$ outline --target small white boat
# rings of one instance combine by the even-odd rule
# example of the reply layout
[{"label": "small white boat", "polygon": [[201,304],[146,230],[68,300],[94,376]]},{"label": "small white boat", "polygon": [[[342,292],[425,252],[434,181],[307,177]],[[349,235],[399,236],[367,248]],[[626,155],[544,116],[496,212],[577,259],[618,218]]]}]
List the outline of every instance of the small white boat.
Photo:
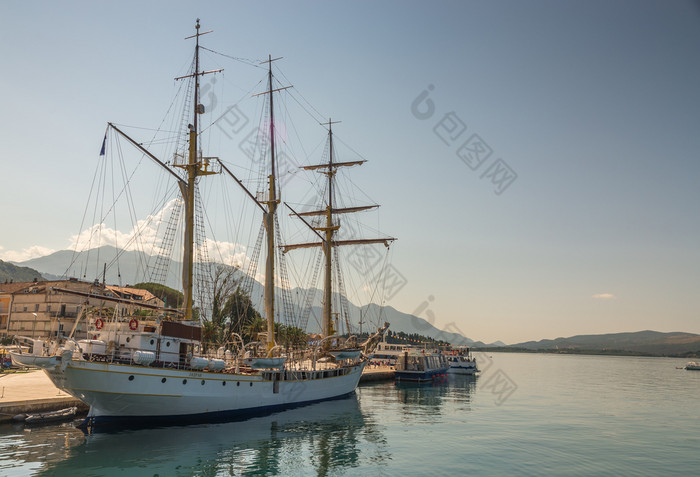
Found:
[{"label": "small white boat", "polygon": [[684,368],[684,369],[689,370],[700,370],[700,363],[696,362],[688,362]]},{"label": "small white boat", "polygon": [[10,356],[14,365],[22,367],[34,367],[46,369],[54,368],[61,363],[61,354],[52,353],[49,345],[43,340],[21,336],[17,336],[14,340],[17,344],[16,348],[9,351]]},{"label": "small white boat", "polygon": [[360,357],[361,353],[361,349],[349,349],[345,350],[330,350],[330,354],[337,360],[356,359]]},{"label": "small white boat", "polygon": [[246,358],[243,363],[247,365],[254,369],[283,369],[286,359],[287,358],[281,357],[274,358]]}]

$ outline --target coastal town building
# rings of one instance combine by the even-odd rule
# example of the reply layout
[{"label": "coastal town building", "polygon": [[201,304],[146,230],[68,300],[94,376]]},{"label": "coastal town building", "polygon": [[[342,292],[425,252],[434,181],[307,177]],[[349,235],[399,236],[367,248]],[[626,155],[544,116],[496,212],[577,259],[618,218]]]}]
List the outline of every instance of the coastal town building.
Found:
[{"label": "coastal town building", "polygon": [[5,338],[17,335],[39,338],[55,337],[59,334],[69,335],[75,327],[75,337],[81,338],[86,336],[87,327],[85,311],[97,307],[114,309],[116,304],[108,298],[116,298],[120,300],[118,314],[129,315],[141,311],[140,303],[156,306],[163,306],[163,302],[148,291],[129,287],[105,286],[98,282],[86,282],[75,279],[13,283],[0,283],[0,336]]}]

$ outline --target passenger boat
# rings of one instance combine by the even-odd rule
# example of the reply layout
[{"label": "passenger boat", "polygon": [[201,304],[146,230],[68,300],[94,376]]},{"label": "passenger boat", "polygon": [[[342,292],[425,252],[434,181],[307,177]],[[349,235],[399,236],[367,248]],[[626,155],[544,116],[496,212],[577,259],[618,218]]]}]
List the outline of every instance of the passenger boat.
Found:
[{"label": "passenger boat", "polygon": [[[114,303],[112,315],[89,319],[88,339],[74,339],[75,328],[61,343],[35,343],[42,351],[18,358],[19,362],[31,363],[42,368],[58,388],[88,404],[90,409],[83,426],[198,422],[290,408],[302,404],[338,398],[354,392],[368,358],[388,327],[388,322],[362,343],[337,336],[331,320],[331,257],[337,246],[364,243],[382,243],[388,247],[393,238],[336,240],[333,234],[340,228],[334,219],[335,214],[364,210],[369,207],[337,208],[334,203],[333,179],[339,168],[364,162],[333,162],[331,120],[328,125],[331,155],[328,163],[305,168],[328,175],[327,206],[325,210],[295,215],[320,215],[326,223],[312,228],[321,241],[285,246],[284,252],[297,248],[322,247],[326,259],[322,340],[313,345],[283,348],[275,341],[275,265],[280,259],[276,213],[280,198],[276,175],[273,94],[280,90],[273,87],[272,58],[268,58],[268,86],[269,114],[266,121],[268,146],[264,150],[270,159],[264,197],[250,192],[218,158],[203,157],[199,143],[201,133],[197,118],[205,109],[199,99],[200,77],[222,70],[202,71],[199,67],[200,36],[200,25],[197,19],[194,37],[196,44],[191,73],[176,79],[190,80],[193,99],[184,103],[192,115],[185,134],[188,145],[169,162],[160,159],[112,123],[107,127],[114,137],[125,139],[143,155],[168,172],[181,193],[185,219],[183,245],[184,308],[158,308],[148,317],[123,317],[120,308],[134,303],[127,300],[89,293],[90,297]],[[266,250],[264,294],[264,315],[267,326],[263,341],[233,347],[230,340],[213,350],[205,344],[200,319],[207,309],[202,303],[195,303],[194,287],[195,251],[201,254],[201,243],[195,241],[205,220],[194,216],[201,206],[197,183],[207,176],[224,172],[235,179],[262,213],[263,223],[257,248]],[[106,134],[101,153],[105,151]]]},{"label": "passenger boat", "polygon": [[437,377],[445,375],[449,367],[449,365],[445,357],[442,353],[436,353],[425,351],[406,351],[398,358],[395,370],[395,379],[398,381],[409,381],[424,382],[431,381]]},{"label": "passenger boat", "polygon": [[398,358],[403,355],[404,352],[410,351],[411,347],[409,345],[389,343],[384,338],[377,346],[371,359],[374,362],[385,363],[390,366],[395,366]]},{"label": "passenger boat", "polygon": [[684,368],[684,369],[689,370],[700,370],[700,363],[696,362],[688,362]]},{"label": "passenger boat", "polygon": [[453,374],[473,375],[479,371],[476,360],[471,354],[470,349],[464,350],[454,350],[446,355],[446,358],[449,364],[448,373]]}]

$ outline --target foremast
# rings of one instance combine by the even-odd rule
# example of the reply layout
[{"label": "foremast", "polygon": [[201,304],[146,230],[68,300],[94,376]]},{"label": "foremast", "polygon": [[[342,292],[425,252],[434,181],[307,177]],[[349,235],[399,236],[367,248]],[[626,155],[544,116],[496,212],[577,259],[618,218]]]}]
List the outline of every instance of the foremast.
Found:
[{"label": "foremast", "polygon": [[193,93],[194,99],[193,123],[188,125],[189,132],[188,137],[189,144],[187,162],[182,164],[174,163],[174,167],[182,168],[186,173],[186,185],[180,182],[180,187],[185,205],[185,220],[182,280],[184,297],[185,320],[193,320],[193,292],[194,261],[195,193],[197,177],[216,173],[209,170],[209,159],[201,156],[198,146],[198,115],[204,113],[204,107],[199,102],[199,77],[208,74],[222,71],[223,70],[199,71],[199,37],[212,32],[212,30],[200,33],[200,20],[196,19],[196,34],[185,38],[186,39],[195,38],[195,67],[193,73],[174,79],[194,78],[194,89]]},{"label": "foremast", "polygon": [[[395,238],[358,239],[344,240],[335,240],[334,235],[340,228],[340,224],[334,224],[334,214],[351,213],[375,208],[379,205],[338,208],[334,208],[334,178],[339,168],[364,164],[365,160],[345,162],[334,162],[333,136],[332,125],[337,123],[330,120],[326,123],[320,124],[328,127],[329,155],[329,163],[306,166],[301,169],[316,171],[327,176],[327,182],[328,193],[326,209],[299,213],[291,211],[297,216],[321,238],[321,242],[316,242],[286,245],[281,247],[284,253],[299,248],[322,247],[324,258],[324,279],[322,325],[322,334],[323,338],[334,335],[336,331],[333,326],[332,297],[332,256],[334,247],[348,245],[375,244],[383,244],[387,247]],[[326,216],[325,225],[316,227],[310,225],[302,218],[306,216]]]}]

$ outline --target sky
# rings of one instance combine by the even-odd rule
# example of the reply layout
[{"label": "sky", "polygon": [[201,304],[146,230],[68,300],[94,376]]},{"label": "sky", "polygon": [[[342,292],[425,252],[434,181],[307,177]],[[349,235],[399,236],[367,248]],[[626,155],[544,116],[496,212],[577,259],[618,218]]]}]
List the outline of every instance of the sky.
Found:
[{"label": "sky", "polygon": [[[700,332],[700,92],[700,3],[687,1],[561,1],[157,2],[27,2],[8,0],[0,3],[5,24],[0,31],[2,158],[0,197],[0,259],[18,262],[68,248],[79,230],[95,163],[107,121],[135,126],[158,126],[171,102],[175,76],[187,74],[194,20],[201,17],[202,29],[215,31],[202,39],[204,45],[240,59],[284,58],[275,64],[319,117],[343,120],[334,130],[341,141],[368,162],[351,179],[381,208],[374,228],[399,239],[391,246],[392,289],[384,294],[385,305],[426,318],[439,328],[459,332],[475,340],[517,342],[582,334],[650,330]],[[218,108],[248,96],[262,70],[234,62],[226,65],[225,80],[211,85]],[[306,124],[293,131],[311,139],[301,155],[310,157],[324,135]],[[215,88],[227,82],[235,93],[226,97]]]}]

